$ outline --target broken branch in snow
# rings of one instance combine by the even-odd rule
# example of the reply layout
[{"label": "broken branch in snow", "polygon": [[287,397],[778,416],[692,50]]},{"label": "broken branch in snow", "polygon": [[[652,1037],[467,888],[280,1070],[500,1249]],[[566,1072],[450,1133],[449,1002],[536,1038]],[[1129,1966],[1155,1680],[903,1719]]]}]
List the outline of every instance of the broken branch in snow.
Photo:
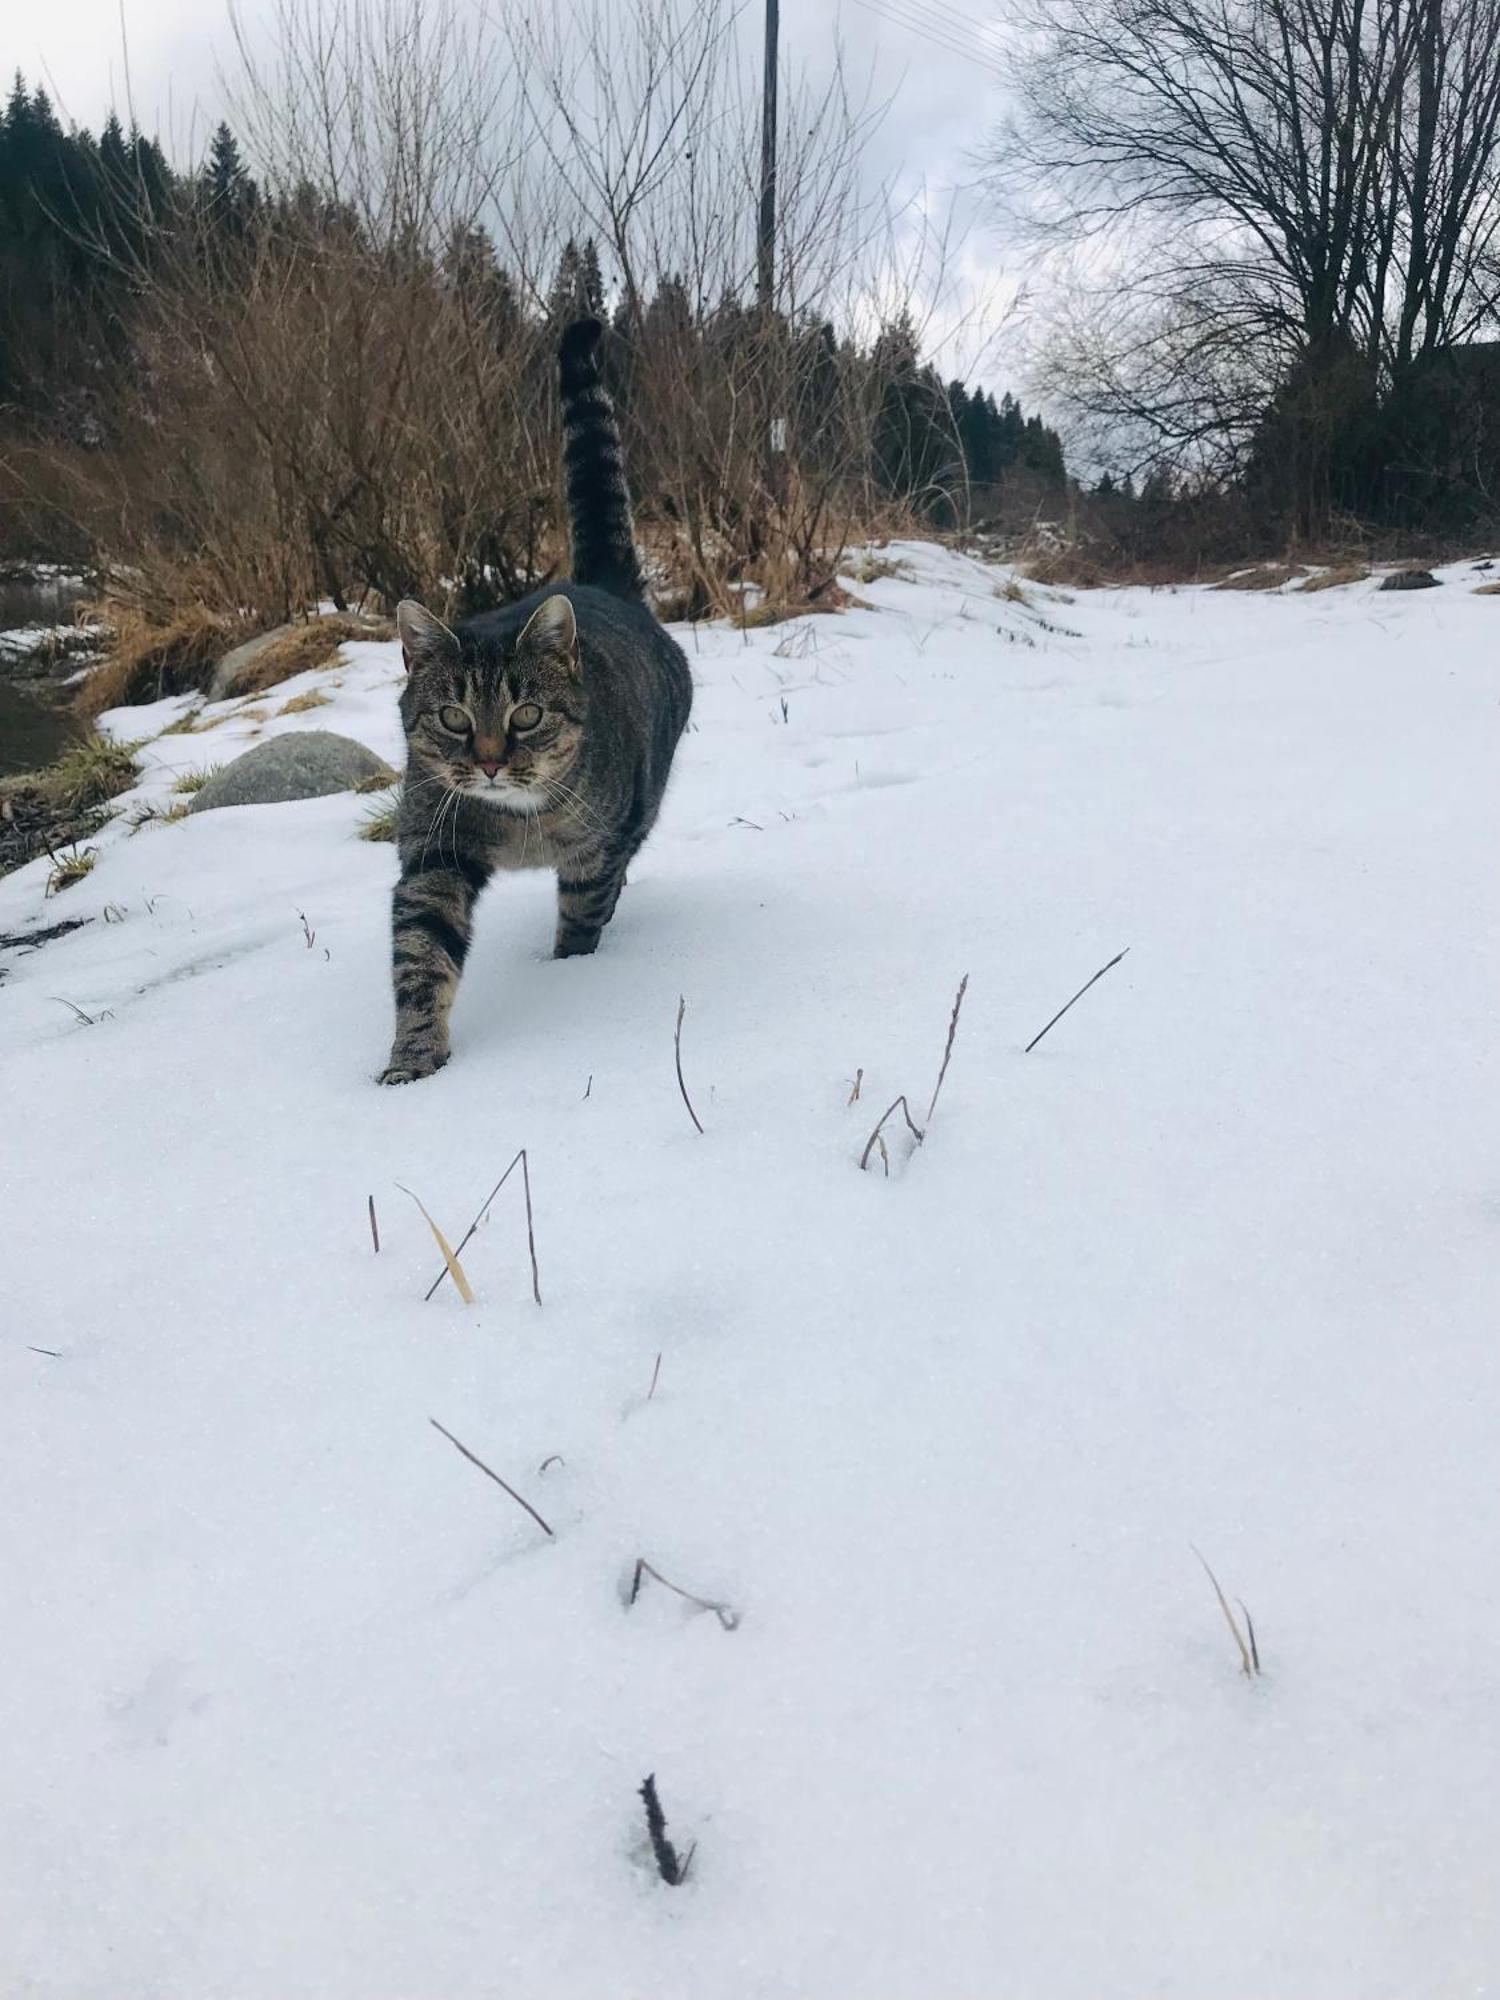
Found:
[{"label": "broken branch in snow", "polygon": [[445,1260],[445,1273],[451,1275],[464,1303],[470,1305],[475,1303],[474,1295],[456,1255],[448,1243],[443,1233],[423,1204],[413,1191],[398,1183],[400,1191],[407,1192],[416,1204],[424,1217]]},{"label": "broken branch in snow", "polygon": [[700,1608],[713,1611],[725,1631],[734,1631],[740,1621],[739,1614],[729,1604],[707,1599],[670,1582],[643,1557],[637,1560],[627,1601],[627,1606],[633,1606],[639,1594],[643,1575],[648,1575],[664,1587]]},{"label": "broken branch in snow", "polygon": [[649,1774],[639,1789],[639,1795],[644,1802],[649,1840],[659,1873],[668,1886],[679,1886],[686,1878],[696,1847],[690,1848],[685,1858],[679,1859],[676,1849],[667,1834],[665,1817],[659,1801],[654,1774]]},{"label": "broken branch in snow", "polygon": [[685,1012],[685,998],[680,995],[674,1040],[676,1072],[680,1093],[694,1125],[701,1136],[704,1130],[690,1100],[683,1075],[681,1048],[682,1029]]},{"label": "broken branch in snow", "polygon": [[532,1505],[489,1466],[460,1441],[435,1418],[429,1418],[430,1423],[467,1459],[498,1485],[531,1516],[550,1538],[555,1538],[554,1531]]},{"label": "broken branch in snow", "polygon": [[949,1065],[953,1048],[959,1016],[969,980],[969,973],[964,974],[958,987],[949,1024],[943,1059],[927,1112],[927,1123],[930,1125]]},{"label": "broken branch in snow", "polygon": [[[532,1198],[529,1181],[529,1164],[526,1148],[521,1148],[512,1160],[484,1202],[459,1243],[455,1257],[461,1253],[486,1219],[489,1209],[517,1165],[521,1166],[525,1205],[528,1243],[534,1302],[540,1306],[539,1274],[534,1237]],[[431,1299],[451,1268],[445,1265],[424,1296],[424,1301]]]},{"label": "broken branch in snow", "polygon": [[882,1115],[867,1141],[859,1162],[862,1170],[867,1168],[871,1151],[879,1140],[889,1175],[889,1160],[881,1134],[883,1126],[899,1107],[907,1125],[919,1145],[924,1140],[924,1133],[913,1121],[905,1095],[901,1094]]},{"label": "broken branch in snow", "polygon": [[368,1211],[370,1227],[373,1242],[374,1252],[378,1255],[380,1251],[380,1244],[373,1192],[368,1196]]},{"label": "broken branch in snow", "polygon": [[1033,1038],[1026,1046],[1024,1052],[1030,1053],[1040,1041],[1088,990],[1109,970],[1119,963],[1128,952],[1130,947],[1126,947],[1091,977]]},{"label": "broken branch in snow", "polygon": [[[1213,1571],[1199,1550],[1193,1545],[1193,1550],[1209,1579],[1240,1654],[1242,1672],[1247,1677],[1259,1676],[1260,1671],[1258,1652],[1254,1645],[1253,1630],[1248,1644]],[[1246,1612],[1246,1621],[1248,1626],[1250,1617]]]}]

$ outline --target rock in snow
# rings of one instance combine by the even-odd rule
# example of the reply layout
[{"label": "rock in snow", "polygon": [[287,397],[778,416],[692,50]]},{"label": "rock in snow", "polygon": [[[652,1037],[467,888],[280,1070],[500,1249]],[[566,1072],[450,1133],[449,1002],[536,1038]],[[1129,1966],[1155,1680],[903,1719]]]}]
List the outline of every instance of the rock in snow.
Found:
[{"label": "rock in snow", "polygon": [[330,731],[293,731],[252,747],[210,778],[193,798],[190,810],[195,813],[224,807],[311,798],[351,790],[366,780],[393,775],[383,761],[361,743]]}]

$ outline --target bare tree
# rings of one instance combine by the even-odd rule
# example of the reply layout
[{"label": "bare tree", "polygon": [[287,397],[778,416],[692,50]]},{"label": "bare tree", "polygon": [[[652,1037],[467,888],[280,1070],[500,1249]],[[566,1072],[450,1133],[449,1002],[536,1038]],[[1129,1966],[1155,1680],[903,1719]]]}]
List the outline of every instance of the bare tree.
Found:
[{"label": "bare tree", "polygon": [[[1500,221],[1500,5],[1492,0],[1086,0],[1037,0],[1023,21],[1018,112],[993,145],[995,188],[1043,241],[1084,240],[1103,314],[1078,315],[1054,352],[1061,375],[1086,407],[1133,423],[1160,453],[1232,468],[1279,392],[1306,415],[1302,436],[1335,431],[1429,355],[1482,329],[1494,314],[1493,250]],[[1314,440],[1298,483],[1302,522],[1326,502],[1326,471]]]}]

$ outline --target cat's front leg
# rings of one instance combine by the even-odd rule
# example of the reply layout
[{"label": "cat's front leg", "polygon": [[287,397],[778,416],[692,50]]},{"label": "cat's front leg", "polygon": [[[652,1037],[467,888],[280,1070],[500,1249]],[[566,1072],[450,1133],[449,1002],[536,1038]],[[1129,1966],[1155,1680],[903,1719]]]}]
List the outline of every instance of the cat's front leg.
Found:
[{"label": "cat's front leg", "polygon": [[601,858],[593,867],[582,867],[575,861],[572,867],[558,871],[558,916],[553,957],[591,954],[596,949],[602,929],[610,920],[625,880],[625,862]]},{"label": "cat's front leg", "polygon": [[402,1084],[433,1074],[449,1059],[448,1016],[470,941],[472,910],[483,877],[445,864],[425,866],[420,861],[403,871],[393,897],[393,966],[397,1025],[389,1062],[379,1079],[382,1084]]}]

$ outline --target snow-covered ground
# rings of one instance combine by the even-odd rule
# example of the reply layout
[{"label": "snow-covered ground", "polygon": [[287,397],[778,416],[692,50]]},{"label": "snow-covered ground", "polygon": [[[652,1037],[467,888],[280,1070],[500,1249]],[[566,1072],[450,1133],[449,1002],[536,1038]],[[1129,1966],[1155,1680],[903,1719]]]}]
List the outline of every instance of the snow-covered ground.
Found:
[{"label": "snow-covered ground", "polygon": [[[857,586],[875,608],[756,631],[685,635],[701,688],[665,812],[597,958],[552,963],[549,878],[502,881],[485,897],[444,1073],[386,1092],[389,848],[355,838],[367,799],[231,810],[105,837],[91,877],[44,903],[45,864],[0,883],[0,930],[88,915],[86,929],[0,962],[2,1138],[0,1994],[32,2000],[1448,2000],[1500,1991],[1500,1473],[1499,605],[1460,570],[1426,594],[1001,593],[1005,573],[909,546],[903,576]],[[264,731],[328,725],[397,757],[396,652],[373,644],[200,732],[152,742],[143,800]],[[519,1146],[529,1149],[543,1305],[533,1305],[517,1179],[462,1257],[478,1301],[423,1296],[440,1263],[409,1186],[455,1240]],[[962,973],[971,977],[946,1086],[923,1147],[891,1130],[889,1177],[856,1164],[875,1117],[902,1090],[923,1117]],[[690,1875],[670,1888],[653,1871],[637,1789],[651,1771]],[[1264,1673],[1248,1680],[1195,1548],[1253,1617]],[[740,1614],[734,1630],[649,1580],[626,1606],[636,1559]],[[430,1426],[433,1417],[528,1498],[554,1539]],[[1130,952],[1028,1056],[1022,1046],[1122,946]],[[706,1133],[690,1124],[672,1067],[679,994],[685,1077]],[[317,683],[331,704],[277,719],[286,695]]]}]

